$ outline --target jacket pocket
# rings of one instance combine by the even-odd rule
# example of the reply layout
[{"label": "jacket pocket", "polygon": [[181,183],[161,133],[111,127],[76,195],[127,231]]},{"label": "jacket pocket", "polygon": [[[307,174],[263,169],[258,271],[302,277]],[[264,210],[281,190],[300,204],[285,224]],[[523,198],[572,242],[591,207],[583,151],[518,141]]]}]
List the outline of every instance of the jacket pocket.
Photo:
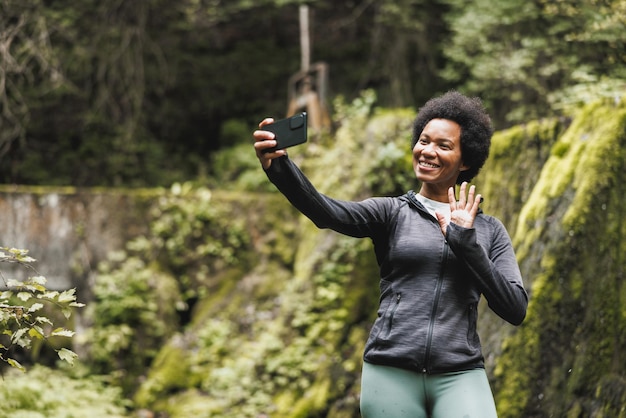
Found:
[{"label": "jacket pocket", "polygon": [[477,330],[478,307],[478,303],[475,302],[468,305],[467,310],[467,318],[468,322],[467,329],[467,341],[469,346],[471,350],[475,351],[480,349],[480,342]]},{"label": "jacket pocket", "polygon": [[394,317],[397,310],[399,306],[401,299],[401,293],[396,293],[394,298],[388,306],[384,316],[381,318],[382,324],[378,337],[385,339],[389,337],[393,328]]}]

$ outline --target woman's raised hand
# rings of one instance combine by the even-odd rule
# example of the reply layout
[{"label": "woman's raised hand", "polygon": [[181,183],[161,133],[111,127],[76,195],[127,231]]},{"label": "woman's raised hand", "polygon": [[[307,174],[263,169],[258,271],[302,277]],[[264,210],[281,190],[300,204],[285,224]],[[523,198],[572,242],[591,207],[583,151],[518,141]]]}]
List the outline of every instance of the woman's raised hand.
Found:
[{"label": "woman's raised hand", "polygon": [[265,150],[276,146],[275,135],[271,132],[263,130],[263,126],[273,123],[275,119],[267,118],[259,123],[259,130],[255,130],[253,134],[255,141],[254,146],[257,157],[259,160],[263,169],[267,170],[270,166],[273,159],[286,155],[286,150],[277,150],[273,152],[262,152]]},{"label": "woman's raised hand", "polygon": [[482,196],[476,193],[476,189],[474,185],[470,186],[468,192],[468,182],[463,182],[460,187],[460,193],[458,202],[455,195],[455,188],[451,186],[448,190],[448,196],[450,207],[450,219],[446,218],[443,214],[437,213],[437,218],[444,236],[446,235],[448,224],[453,223],[465,228],[472,228],[474,220],[478,212],[479,206],[482,200]]}]

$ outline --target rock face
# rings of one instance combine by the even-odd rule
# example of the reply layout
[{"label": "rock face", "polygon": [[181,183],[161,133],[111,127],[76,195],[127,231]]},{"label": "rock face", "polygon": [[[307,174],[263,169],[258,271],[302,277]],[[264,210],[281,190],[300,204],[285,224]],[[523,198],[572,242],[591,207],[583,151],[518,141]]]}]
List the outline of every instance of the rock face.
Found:
[{"label": "rock face", "polygon": [[[94,291],[100,319],[93,327],[110,328],[109,314],[98,299],[98,281],[126,280],[123,274],[168,280],[168,286],[147,286],[141,292],[160,292],[164,288],[181,298],[177,324],[163,324],[161,334],[148,335],[156,355],[141,358],[147,369],[126,379],[143,382],[130,392],[138,407],[174,418],[194,416],[358,417],[359,376],[362,350],[378,301],[378,271],[369,242],[319,230],[294,211],[282,197],[271,193],[190,191],[166,202],[163,194],[56,192],[20,189],[0,193],[0,244],[28,248],[40,262],[38,267],[55,287],[85,287]],[[480,334],[501,417],[626,417],[626,285],[623,277],[626,264],[626,170],[626,106],[623,102],[591,104],[571,120],[538,121],[495,133],[490,159],[475,181],[485,200],[482,210],[501,219],[511,234],[531,301],[526,321],[520,328],[511,327],[481,306]],[[409,151],[411,110],[383,111],[372,116],[355,108],[345,114],[339,131],[331,138],[320,136],[289,152],[320,190],[337,198],[356,199],[383,193],[399,193],[413,187]],[[98,273],[96,267],[112,249],[129,253],[118,261],[118,272]],[[148,332],[158,320],[141,324],[141,314],[132,327]],[[125,352],[146,353],[143,348]]]},{"label": "rock face", "polygon": [[[122,248],[125,242],[133,237],[146,232],[148,226],[144,214],[154,193],[149,193],[146,197],[139,194],[130,195],[121,191],[105,191],[4,186],[0,190],[0,211],[2,215],[0,225],[0,245],[10,247],[29,249],[30,255],[37,260],[35,268],[48,279],[47,286],[52,289],[61,290],[76,287],[83,289],[87,286],[91,274],[95,273],[98,263],[106,259],[108,252]],[[8,274],[17,275],[25,274],[22,269],[7,270]]]},{"label": "rock face", "polygon": [[495,373],[498,383],[498,398],[507,416],[516,417],[572,416],[624,417],[626,401],[626,285],[624,274],[626,266],[626,230],[623,216],[626,205],[624,182],[626,178],[626,103],[592,104],[576,117],[554,144],[528,199],[523,206],[513,234],[521,267],[531,284],[531,302],[526,323],[505,345]]}]

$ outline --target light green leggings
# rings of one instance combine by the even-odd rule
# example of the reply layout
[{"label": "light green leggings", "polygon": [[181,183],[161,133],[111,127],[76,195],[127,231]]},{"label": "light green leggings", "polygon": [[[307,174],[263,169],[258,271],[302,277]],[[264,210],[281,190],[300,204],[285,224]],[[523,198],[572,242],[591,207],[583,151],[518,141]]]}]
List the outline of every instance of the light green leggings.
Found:
[{"label": "light green leggings", "polygon": [[496,407],[486,374],[484,369],[430,375],[392,367],[364,363],[361,386],[361,413],[364,418],[497,418]]}]

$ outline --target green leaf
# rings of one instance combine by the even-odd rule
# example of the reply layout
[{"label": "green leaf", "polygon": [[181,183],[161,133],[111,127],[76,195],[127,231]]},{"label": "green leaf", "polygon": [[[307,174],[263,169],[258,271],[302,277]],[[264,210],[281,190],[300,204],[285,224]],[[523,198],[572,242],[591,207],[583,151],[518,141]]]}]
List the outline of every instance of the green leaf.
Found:
[{"label": "green leaf", "polygon": [[57,353],[60,359],[67,361],[70,365],[74,365],[74,361],[78,356],[78,355],[72,351],[65,348],[63,348],[59,350],[58,349]]},{"label": "green leaf", "polygon": [[15,368],[22,371],[22,372],[26,372],[26,369],[17,361],[11,358],[7,359],[8,364]]},{"label": "green leaf", "polygon": [[73,337],[75,334],[75,332],[73,331],[61,328],[58,328],[53,331],[52,331],[51,335],[54,336]]},{"label": "green leaf", "polygon": [[25,349],[29,349],[31,348],[32,336],[31,338],[29,334],[27,337],[25,336],[17,340],[16,344],[21,347]]},{"label": "green leaf", "polygon": [[59,295],[58,300],[60,303],[73,302],[77,299],[75,295],[76,289],[70,289],[68,290],[63,292]]},{"label": "green leaf", "polygon": [[11,288],[13,287],[17,288],[21,288],[23,285],[24,284],[20,281],[13,279],[8,279],[7,282],[7,287]]},{"label": "green leaf", "polygon": [[27,331],[27,329],[25,328],[20,328],[12,334],[11,339],[11,340],[13,343],[18,342]]},{"label": "green leaf", "polygon": [[43,339],[45,338],[43,329],[41,327],[37,326],[33,326],[28,332],[29,336],[32,338]]},{"label": "green leaf", "polygon": [[20,300],[25,301],[29,300],[32,296],[30,293],[26,292],[19,292],[17,295],[17,296]]},{"label": "green leaf", "polygon": [[43,308],[44,306],[43,304],[39,303],[34,303],[28,310],[29,313],[32,313],[37,311]]},{"label": "green leaf", "polygon": [[47,291],[49,292],[42,293],[39,298],[52,299],[56,298],[59,294],[59,292],[57,291]]},{"label": "green leaf", "polygon": [[28,256],[27,255],[29,251],[30,250],[24,249],[11,248],[8,250],[11,255],[13,255],[18,261],[23,262],[31,262],[36,260]]},{"label": "green leaf", "polygon": [[53,325],[52,321],[49,318],[40,316],[38,317],[36,317],[35,320],[38,323],[43,323],[51,325]]},{"label": "green leaf", "polygon": [[47,290],[45,286],[42,285],[29,283],[25,285],[25,288],[33,292],[37,292],[41,293]]},{"label": "green leaf", "polygon": [[45,285],[47,281],[47,279],[43,276],[36,276],[30,278],[30,282],[33,284]]}]

